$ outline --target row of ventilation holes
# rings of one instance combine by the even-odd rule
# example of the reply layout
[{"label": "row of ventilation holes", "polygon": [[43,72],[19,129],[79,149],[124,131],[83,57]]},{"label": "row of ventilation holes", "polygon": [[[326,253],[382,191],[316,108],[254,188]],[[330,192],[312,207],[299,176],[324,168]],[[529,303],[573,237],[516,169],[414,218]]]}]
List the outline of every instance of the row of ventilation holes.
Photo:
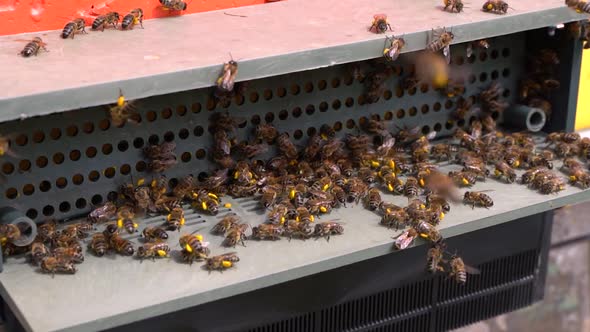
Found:
[{"label": "row of ventilation holes", "polygon": [[[2,172],[7,175],[14,173],[14,164],[7,162],[2,165]],[[20,171],[29,171],[31,168],[31,162],[25,159],[20,161],[18,166]],[[19,196],[16,188],[12,187],[6,190],[5,195],[8,199],[15,199]],[[116,167],[112,167],[105,168],[102,173],[107,178],[113,178],[116,174]],[[88,181],[95,182],[100,179],[100,171],[94,170],[88,173]],[[26,184],[22,190],[23,194],[27,196],[34,194],[36,188],[31,184]],[[143,172],[147,170],[147,163],[144,161],[138,161],[135,166],[136,172]],[[61,189],[65,188],[69,182],[65,177],[61,177],[56,180],[56,186]],[[41,168],[47,167],[48,161],[46,157],[42,156],[37,158],[36,165]],[[72,182],[76,185],[81,185],[84,181],[84,176],[80,174],[75,174],[72,178]],[[51,183],[45,180],[40,183],[39,188],[42,192],[48,192],[51,188]],[[119,168],[122,175],[127,175],[131,173],[131,166],[128,164],[124,164]],[[63,163],[64,157],[62,153],[56,153],[53,157],[54,163],[59,164]],[[190,162],[192,157],[189,152],[183,152],[180,157],[181,162]],[[201,160],[206,157],[206,150],[200,149],[195,152],[195,157]],[[96,157],[96,148],[90,147],[86,150],[86,155],[90,158]],[[74,149],[70,154],[70,159],[76,162],[80,157],[80,152]],[[103,152],[106,156],[112,152],[112,144],[105,144],[102,149]],[[127,141],[121,141],[118,145],[119,151],[125,151],[129,148]],[[350,119],[345,122],[348,129],[354,129],[357,125],[354,120]],[[142,138],[136,138],[133,145],[137,148],[142,148],[144,143]],[[301,139],[303,135],[302,130],[295,130],[293,135],[296,140]],[[393,112],[389,111],[384,114],[384,120],[391,120],[394,116]],[[455,123],[450,119],[445,125],[445,129],[450,130],[454,127]],[[307,135],[312,136],[317,132],[317,128],[311,127],[307,129]],[[159,140],[157,135],[152,135],[149,140],[151,144],[157,144]],[[195,128],[195,133],[198,137],[203,134],[203,128],[199,126]],[[336,122],[333,127],[337,131],[341,131],[343,126],[341,122]],[[171,141],[175,138],[171,132],[164,135],[166,141]],[[437,123],[431,128],[438,132],[442,130],[442,124]],[[432,129],[427,125],[421,127],[424,134],[429,133]],[[396,116],[401,119],[404,115],[405,111],[401,109],[396,112]],[[459,127],[463,127],[467,124],[465,120],[460,120],[455,124]],[[361,117],[358,122],[361,127],[368,119],[365,117]],[[409,111],[410,116],[416,115],[417,111],[413,106]],[[428,112],[428,105],[422,106],[422,113]],[[450,108],[453,105],[450,99],[444,107]],[[435,111],[440,108],[440,103],[436,103],[434,106]],[[469,120],[469,123],[473,122],[476,118],[472,116]],[[372,117],[378,121],[380,116],[376,115]],[[189,131],[182,128],[181,133]],[[182,139],[186,135],[179,135]],[[497,117],[497,112],[492,116]]]}]

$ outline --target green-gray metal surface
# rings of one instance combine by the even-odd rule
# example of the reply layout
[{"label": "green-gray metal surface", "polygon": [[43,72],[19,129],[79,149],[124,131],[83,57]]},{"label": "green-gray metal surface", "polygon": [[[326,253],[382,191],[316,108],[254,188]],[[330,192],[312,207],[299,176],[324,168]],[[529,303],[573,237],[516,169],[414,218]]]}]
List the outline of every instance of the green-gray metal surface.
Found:
[{"label": "green-gray metal surface", "polygon": [[[0,133],[10,133],[13,138],[12,148],[18,157],[5,156],[0,162],[4,178],[0,185],[3,205],[9,205],[27,211],[28,216],[38,221],[48,217],[61,219],[74,217],[89,211],[91,207],[107,200],[108,194],[133,178],[150,178],[154,175],[146,171],[136,171],[148,162],[143,157],[143,146],[173,138],[177,145],[178,165],[165,173],[170,180],[190,174],[196,175],[214,168],[208,156],[212,136],[208,133],[209,119],[214,112],[228,111],[230,115],[247,119],[249,125],[238,130],[239,136],[245,139],[259,119],[262,123],[270,121],[281,131],[288,131],[300,147],[306,144],[308,135],[323,124],[343,128],[338,134],[357,133],[360,119],[378,115],[382,119],[390,119],[390,129],[419,126],[425,131],[435,130],[440,132],[439,136],[449,135],[460,125],[468,125],[471,115],[461,122],[448,122],[457,104],[458,97],[450,99],[430,87],[423,93],[419,86],[413,93],[399,89],[399,75],[387,80],[387,90],[377,103],[359,105],[364,89],[364,84],[352,80],[348,64],[333,67],[258,80],[250,82],[242,105],[234,101],[227,109],[212,102],[210,88],[139,100],[136,105],[142,119],[139,124],[127,123],[122,129],[108,123],[105,106],[0,124]],[[493,77],[505,87],[505,100],[515,102],[517,82],[522,75],[522,65],[525,61],[523,33],[510,36],[490,39],[491,47],[486,51],[476,51],[474,57],[465,59],[465,44],[453,46],[452,52],[455,64],[452,69],[465,79],[466,92],[464,98],[474,96],[491,84]],[[408,76],[415,53],[401,55],[396,67],[403,77]],[[372,70],[370,64],[364,64],[366,74]]]},{"label": "green-gray metal surface", "polygon": [[[469,3],[462,14],[443,12],[441,2],[404,0],[400,1],[377,0],[369,1],[341,0],[318,1],[308,0],[289,0],[270,4],[232,9],[224,11],[246,17],[227,16],[221,11],[147,21],[144,30],[92,32],[86,35],[79,35],[73,40],[61,40],[58,31],[0,37],[0,67],[3,78],[0,82],[0,122],[110,103],[114,101],[121,89],[132,99],[183,91],[213,85],[222,63],[228,60],[230,51],[240,64],[239,80],[250,80],[374,58],[381,55],[384,37],[366,31],[375,13],[384,13],[388,15],[395,34],[404,36],[407,42],[405,51],[409,52],[424,48],[432,28],[441,27],[453,28],[457,43],[524,31],[586,18],[564,6],[563,1],[547,0],[522,0],[510,2],[511,9],[504,15],[483,13],[479,3]],[[29,39],[38,35],[48,42],[50,51],[33,58],[21,58],[16,55],[24,45],[14,39]]]}]

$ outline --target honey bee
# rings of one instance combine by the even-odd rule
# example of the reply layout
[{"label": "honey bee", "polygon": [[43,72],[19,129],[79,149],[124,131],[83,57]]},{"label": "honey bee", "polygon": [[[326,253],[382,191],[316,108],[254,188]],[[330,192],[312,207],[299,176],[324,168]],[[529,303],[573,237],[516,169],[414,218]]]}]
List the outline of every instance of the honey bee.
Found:
[{"label": "honey bee", "polygon": [[275,240],[279,240],[281,235],[284,233],[284,229],[276,225],[270,224],[260,224],[260,225],[252,228],[252,237],[259,240],[268,239]]},{"label": "honey bee", "polygon": [[463,6],[462,0],[443,0],[443,2],[445,5],[444,10],[446,11],[449,6],[451,14],[455,9],[459,14],[462,10],[463,12]]},{"label": "honey bee", "polygon": [[143,29],[144,28],[142,23],[143,21],[143,15],[144,17],[143,10],[140,8],[136,8],[132,10],[128,13],[128,14],[124,16],[122,21],[121,24],[121,29],[124,30],[133,29],[134,25],[138,24],[139,23],[141,28]]},{"label": "honey bee", "polygon": [[284,235],[288,236],[289,242],[293,238],[297,238],[305,240],[311,237],[314,231],[310,228],[308,223],[300,222],[295,221],[297,220],[290,220],[285,223],[286,226],[284,231]]},{"label": "honey bee", "polygon": [[163,229],[159,227],[147,227],[143,229],[142,233],[142,237],[143,237],[145,241],[166,240],[167,240],[169,236],[167,232]]},{"label": "honey bee", "polygon": [[590,13],[590,4],[585,1],[574,1],[576,2],[575,7],[574,5],[576,11],[579,13]]},{"label": "honey bee", "polygon": [[445,271],[441,264],[442,262],[444,250],[444,243],[439,243],[434,245],[427,251],[427,261],[428,271],[432,273],[436,273],[438,271]]},{"label": "honey bee", "polygon": [[377,102],[383,94],[387,88],[386,82],[393,73],[393,72],[389,66],[385,70],[370,72],[365,80],[365,91],[366,89],[365,97],[365,101],[370,104]]},{"label": "honey bee", "polygon": [[52,256],[47,256],[41,260],[40,265],[41,271],[45,273],[51,273],[53,277],[56,273],[60,273],[73,274],[77,271],[74,265],[71,261],[56,257]]},{"label": "honey bee", "polygon": [[106,239],[110,239],[113,235],[115,235],[119,233],[119,228],[117,224],[112,223],[107,225],[106,226],[102,234],[104,235]]},{"label": "honey bee", "polygon": [[119,228],[123,228],[130,234],[131,234],[137,231],[138,225],[134,220],[135,214],[132,207],[128,205],[124,205],[118,209],[117,215],[118,215],[117,225]]},{"label": "honey bee", "polygon": [[13,242],[21,237],[21,231],[17,225],[13,224],[0,224],[0,237],[2,244],[6,243],[7,242]]},{"label": "honey bee", "polygon": [[187,9],[187,3],[183,1],[179,0],[159,0],[163,8],[167,10],[183,11]]},{"label": "honey bee", "polygon": [[296,159],[298,156],[298,152],[296,147],[292,141],[290,140],[289,135],[288,133],[283,133],[278,136],[276,141],[279,149],[284,156],[290,159]]},{"label": "honey bee", "polygon": [[239,258],[235,252],[231,252],[233,253],[228,253],[216,256],[210,257],[206,259],[205,268],[210,271],[213,270],[217,270],[222,271],[230,268],[234,266],[236,262],[239,262]]},{"label": "honey bee", "polygon": [[17,158],[17,155],[11,150],[10,145],[10,139],[9,137],[0,135],[0,157],[6,155]]},{"label": "honey bee", "polygon": [[111,202],[107,202],[102,206],[95,209],[90,212],[87,218],[91,223],[100,223],[108,221],[115,217],[117,214],[117,208],[115,204]]},{"label": "honey bee", "polygon": [[350,204],[354,202],[357,203],[366,195],[368,190],[368,186],[360,179],[355,177],[350,179],[346,185],[346,188],[348,193],[347,200]]},{"label": "honey bee", "polygon": [[238,63],[232,59],[230,53],[230,61],[224,64],[221,73],[216,82],[217,88],[218,93],[229,93],[233,92],[236,77],[238,73]]},{"label": "honey bee", "polygon": [[494,173],[496,177],[504,177],[508,183],[514,183],[516,179],[516,173],[506,162],[500,161],[495,164],[495,168]]},{"label": "honey bee", "polygon": [[241,243],[244,247],[245,245],[244,241],[247,237],[245,233],[249,226],[248,224],[236,224],[226,232],[226,236],[224,242],[223,241],[224,246],[229,247],[235,247],[237,243]]},{"label": "honey bee", "polygon": [[380,224],[389,228],[400,229],[406,227],[410,220],[410,217],[405,209],[399,208],[395,209],[388,209],[384,211]]},{"label": "honey bee", "polygon": [[[570,173],[569,179],[571,184],[575,184],[579,185],[582,189],[587,189],[590,185],[590,174],[582,169],[580,168],[574,168]],[[554,185],[549,189],[545,189],[555,193],[555,185]],[[559,184],[558,183],[557,188],[559,188]]]},{"label": "honey bee", "polygon": [[498,14],[503,14],[507,13],[508,9],[510,8],[508,4],[505,2],[501,0],[488,0],[483,4],[482,9],[485,12],[492,12]]},{"label": "honey bee", "polygon": [[110,243],[110,247],[114,249],[117,252],[123,255],[127,256],[131,256],[133,255],[135,250],[131,242],[127,240],[122,238],[119,234],[114,234],[110,237],[109,241]]},{"label": "honey bee", "polygon": [[438,243],[442,240],[442,236],[438,230],[431,224],[427,222],[422,220],[418,220],[414,225],[414,228],[419,235],[424,238],[434,243]]},{"label": "honey bee", "polygon": [[383,53],[384,57],[389,61],[393,61],[397,60],[397,59],[401,53],[401,51],[405,46],[405,40],[402,38],[393,36],[389,37],[386,36],[386,43],[389,42],[389,46],[384,48]]},{"label": "honey bee", "polygon": [[170,248],[167,243],[163,242],[149,242],[144,244],[137,249],[137,257],[143,261],[143,259],[150,258],[154,261],[156,257],[162,258],[169,257]]},{"label": "honey bee", "polygon": [[449,263],[450,269],[449,277],[453,278],[457,283],[461,284],[465,284],[467,280],[467,273],[474,274],[478,274],[481,272],[477,269],[469,266],[465,264],[461,258],[455,255],[451,259]]},{"label": "honey bee", "polygon": [[239,223],[241,218],[238,215],[234,214],[230,214],[225,216],[212,228],[211,232],[214,234],[222,235],[226,233],[231,228]]},{"label": "honey bee", "polygon": [[263,141],[267,142],[268,144],[272,144],[278,136],[279,135],[278,131],[273,125],[269,124],[260,124],[255,127],[254,133],[257,139]]},{"label": "honey bee", "polygon": [[418,232],[413,228],[409,228],[403,232],[398,236],[394,239],[394,248],[397,250],[403,250],[409,247],[414,241],[418,236]]},{"label": "honey bee", "polygon": [[268,186],[263,188],[262,197],[261,195],[260,201],[262,206],[266,209],[270,208],[274,203],[278,197],[279,193],[279,188],[277,188],[270,186]]},{"label": "honey bee", "polygon": [[109,12],[103,15],[99,15],[93,22],[92,25],[92,30],[99,30],[104,31],[105,27],[110,24],[111,25],[116,29],[121,16],[116,12]]},{"label": "honey bee", "polygon": [[387,31],[388,30],[393,30],[387,19],[387,15],[383,14],[375,14],[373,17],[373,21],[371,27],[370,25],[369,31],[376,33],[383,33]]},{"label": "honey bee", "polygon": [[579,154],[580,150],[579,146],[574,144],[570,144],[565,142],[558,142],[555,147],[555,151],[556,155],[562,158],[573,156]]},{"label": "honey bee", "polygon": [[212,215],[217,215],[219,211],[219,200],[218,196],[213,193],[207,192],[203,192],[198,194],[193,193],[193,197],[194,201],[193,205],[208,213]]},{"label": "honey bee", "polygon": [[167,216],[166,219],[166,228],[173,231],[176,230],[180,231],[180,229],[185,223],[184,211],[182,207],[178,206],[173,208]]},{"label": "honey bee", "polygon": [[376,210],[378,208],[382,201],[381,196],[379,190],[375,188],[371,188],[368,192],[367,196],[366,197],[366,204],[368,209],[372,211]]},{"label": "honey bee", "polygon": [[344,227],[340,223],[333,221],[327,221],[329,222],[324,222],[316,224],[314,230],[314,236],[319,237],[324,237],[328,242],[331,235],[339,235],[344,233]]},{"label": "honey bee", "polygon": [[468,43],[466,51],[466,54],[468,58],[472,56],[473,53],[473,49],[476,48],[488,49],[489,48],[489,44],[487,40],[486,39],[482,39],[482,40],[475,41]]},{"label": "honey bee", "polygon": [[51,254],[49,249],[44,243],[40,242],[33,242],[31,246],[31,261],[35,264],[39,264],[43,258],[47,257]]},{"label": "honey bee", "polygon": [[84,260],[84,256],[82,251],[80,247],[58,247],[53,250],[52,255],[60,260],[69,261],[75,263],[82,263]]},{"label": "honey bee", "polygon": [[449,144],[440,143],[435,145],[434,145],[431,150],[432,157],[438,161],[449,160],[453,159],[452,158],[452,154],[458,152],[457,146]]},{"label": "honey bee", "polygon": [[195,186],[194,184],[194,180],[193,176],[189,175],[181,179],[178,183],[172,190],[172,195],[177,198],[179,199],[183,199],[190,198],[193,190]]},{"label": "honey bee", "polygon": [[446,63],[449,64],[451,57],[450,49],[450,45],[454,38],[454,34],[450,31],[446,31],[444,27],[441,32],[436,32],[432,29],[432,39],[427,45],[425,49],[433,53],[442,50],[446,60]]},{"label": "honey bee", "polygon": [[[18,54],[24,57],[29,57],[33,55],[37,56],[40,49],[42,49],[47,52],[49,52],[47,48],[46,49],[47,44],[39,37],[34,37],[33,39],[28,42],[25,46]],[[0,143],[0,148],[2,145],[0,141]],[[0,153],[1,157],[2,153]]]},{"label": "honey bee", "polygon": [[122,92],[122,90],[119,90],[120,94],[115,105],[109,108],[108,113],[110,118],[112,122],[115,126],[120,127],[127,122],[136,123],[138,122],[134,119],[137,115],[134,109],[133,102],[131,101],[127,101]]},{"label": "honey bee", "polygon": [[420,189],[419,190],[418,180],[414,177],[408,177],[406,180],[404,187],[404,195],[411,198],[412,197],[416,197],[419,195]]},{"label": "honey bee", "polygon": [[473,209],[475,206],[479,206],[487,208],[489,208],[493,206],[493,201],[490,196],[487,195],[482,192],[471,192],[467,191],[464,195],[463,202],[468,205],[471,205]]},{"label": "honey bee", "polygon": [[82,33],[86,34],[85,27],[85,22],[83,18],[77,18],[67,23],[64,27],[61,34],[61,38],[65,39],[70,38],[74,38],[75,34]]},{"label": "honey bee", "polygon": [[[557,177],[547,179],[540,184],[539,191],[543,194],[551,194],[556,193],[565,189],[565,184],[563,180],[561,178]],[[588,181],[587,177],[581,180],[586,181]],[[582,184],[583,185],[585,184],[582,182],[577,182]]]},{"label": "honey bee", "polygon": [[448,213],[450,210],[450,205],[446,198],[444,196],[437,194],[433,193],[429,193],[426,197],[426,202],[428,207],[439,206],[441,207],[444,212]]}]

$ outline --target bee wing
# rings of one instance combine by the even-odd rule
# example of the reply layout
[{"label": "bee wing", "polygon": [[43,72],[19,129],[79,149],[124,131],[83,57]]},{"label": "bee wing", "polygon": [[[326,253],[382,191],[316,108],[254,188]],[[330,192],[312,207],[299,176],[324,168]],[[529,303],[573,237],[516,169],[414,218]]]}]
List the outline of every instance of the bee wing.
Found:
[{"label": "bee wing", "polygon": [[428,140],[433,140],[436,136],[437,135],[437,131],[433,131],[429,133],[425,136]]},{"label": "bee wing", "polygon": [[391,61],[395,61],[399,56],[400,54],[400,50],[399,45],[396,45],[392,47],[389,52],[389,55],[391,59]]},{"label": "bee wing", "polygon": [[481,271],[480,270],[476,268],[465,264],[465,269],[467,273],[477,275],[481,273]]},{"label": "bee wing", "polygon": [[451,58],[450,45],[446,45],[443,49],[443,53],[445,57],[446,61],[447,64],[451,64],[450,63]]},{"label": "bee wing", "polygon": [[234,84],[230,77],[232,77],[231,72],[229,69],[225,69],[223,73],[219,78],[217,82],[218,87],[219,87],[224,90],[232,90]]}]

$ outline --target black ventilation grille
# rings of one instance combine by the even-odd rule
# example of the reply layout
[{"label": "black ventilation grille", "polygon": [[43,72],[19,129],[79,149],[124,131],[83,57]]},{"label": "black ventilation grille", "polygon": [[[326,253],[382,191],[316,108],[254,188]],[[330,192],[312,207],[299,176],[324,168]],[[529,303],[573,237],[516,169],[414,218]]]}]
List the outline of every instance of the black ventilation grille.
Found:
[{"label": "black ventilation grille", "polygon": [[322,310],[320,318],[320,331],[346,331],[373,324],[382,320],[392,318],[418,309],[426,307],[431,303],[432,297],[432,280],[426,280],[411,285],[382,292],[341,304]]},{"label": "black ventilation grille", "polygon": [[478,266],[478,269],[482,272],[478,275],[468,275],[468,282],[464,285],[457,284],[445,276],[440,276],[440,286],[438,300],[442,302],[455,298],[458,298],[517,280],[534,275],[538,258],[538,254],[536,250],[531,250],[511,256],[497,259]]},{"label": "black ventilation grille", "polygon": [[261,326],[247,330],[249,332],[288,332],[307,331],[311,332],[315,331],[315,323],[316,319],[315,316],[316,314],[312,312],[307,314],[298,316],[288,319],[272,323],[267,325]]},{"label": "black ventilation grille", "polygon": [[431,318],[429,313],[419,315],[408,318],[394,322],[385,324],[384,325],[366,330],[372,332],[404,332],[425,331],[429,330],[430,326],[430,320]]},{"label": "black ventilation grille", "polygon": [[[446,306],[439,307],[436,314],[436,322],[435,327],[437,330],[444,331],[467,325],[482,320],[496,316],[500,314],[518,309],[527,306],[532,302],[532,298],[534,286],[534,280],[531,279],[530,282],[496,292],[485,296],[475,297],[459,303]],[[425,331],[420,329],[416,329],[416,331]]]}]

